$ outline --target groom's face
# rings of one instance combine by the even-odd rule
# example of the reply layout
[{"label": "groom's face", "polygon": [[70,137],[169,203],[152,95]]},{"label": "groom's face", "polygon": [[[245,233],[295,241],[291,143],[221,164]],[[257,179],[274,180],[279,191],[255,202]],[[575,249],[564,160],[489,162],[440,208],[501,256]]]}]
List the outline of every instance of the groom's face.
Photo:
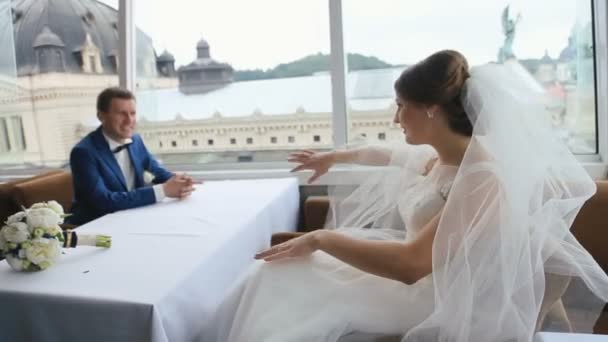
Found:
[{"label": "groom's face", "polygon": [[99,117],[102,123],[104,132],[113,139],[119,141],[130,138],[133,136],[136,124],[136,104],[134,99],[113,98],[107,112],[100,112]]}]

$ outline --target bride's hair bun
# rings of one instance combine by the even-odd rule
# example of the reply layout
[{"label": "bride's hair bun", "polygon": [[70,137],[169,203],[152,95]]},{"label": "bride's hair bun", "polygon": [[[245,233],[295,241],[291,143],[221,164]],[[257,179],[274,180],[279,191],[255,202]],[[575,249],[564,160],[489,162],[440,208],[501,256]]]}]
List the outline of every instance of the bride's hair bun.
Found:
[{"label": "bride's hair bun", "polygon": [[403,99],[427,105],[440,105],[447,115],[448,122],[451,129],[460,134],[471,136],[473,128],[461,102],[461,95],[466,81],[470,76],[468,62],[462,54],[453,50],[443,50],[433,54],[422,61],[406,69],[396,81],[394,86],[397,93]]}]

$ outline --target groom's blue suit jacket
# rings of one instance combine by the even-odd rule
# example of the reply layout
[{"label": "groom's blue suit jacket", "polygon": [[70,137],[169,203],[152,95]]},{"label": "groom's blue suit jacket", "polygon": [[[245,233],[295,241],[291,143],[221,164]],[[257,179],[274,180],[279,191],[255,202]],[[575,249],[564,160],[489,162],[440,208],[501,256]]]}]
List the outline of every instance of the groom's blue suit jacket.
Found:
[{"label": "groom's blue suit jacket", "polygon": [[143,172],[148,171],[155,176],[153,184],[165,183],[173,174],[162,168],[146,148],[140,136],[135,134],[132,138],[133,141],[127,148],[135,175],[135,189],[128,191],[124,176],[101,130],[101,126],[84,138],[71,150],[70,163],[73,178],[74,194],[74,203],[71,211],[72,216],[68,217],[67,222],[73,224],[80,225],[112,212],[152,204],[156,201],[153,187],[144,185]]}]

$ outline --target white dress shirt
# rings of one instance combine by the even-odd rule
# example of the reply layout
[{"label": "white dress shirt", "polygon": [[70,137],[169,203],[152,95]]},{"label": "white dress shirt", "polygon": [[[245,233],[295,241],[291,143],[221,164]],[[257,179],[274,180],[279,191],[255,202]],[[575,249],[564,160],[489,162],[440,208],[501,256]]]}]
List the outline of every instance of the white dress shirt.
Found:
[{"label": "white dress shirt", "polygon": [[[128,191],[134,190],[135,186],[135,173],[130,158],[129,153],[127,148],[125,148],[120,151],[113,154],[122,172],[123,176],[125,180]],[[111,151],[120,146],[123,145],[132,143],[132,139],[125,139],[123,143],[118,142],[109,137],[104,133],[103,134]],[[155,197],[156,202],[162,201],[165,197],[165,195],[162,184],[158,184],[153,186]]]}]

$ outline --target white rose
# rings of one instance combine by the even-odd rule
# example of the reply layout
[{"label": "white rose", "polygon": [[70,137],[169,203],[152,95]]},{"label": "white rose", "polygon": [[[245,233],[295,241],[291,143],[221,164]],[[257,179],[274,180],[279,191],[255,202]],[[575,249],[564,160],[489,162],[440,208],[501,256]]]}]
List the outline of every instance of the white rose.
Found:
[{"label": "white rose", "polygon": [[6,255],[6,259],[8,263],[11,267],[12,268],[17,271],[22,271],[23,269],[23,262],[21,259],[17,258],[12,255],[8,254],[10,255]]},{"label": "white rose", "polygon": [[59,242],[55,239],[36,238],[36,239],[31,240],[31,245],[25,249],[25,254],[28,260],[33,263],[39,265],[44,262],[53,263],[60,254],[61,248]]},{"label": "white rose", "polygon": [[6,223],[9,224],[16,222],[20,222],[26,217],[26,213],[22,211],[20,211],[8,217]]},{"label": "white rose", "polygon": [[53,237],[62,232],[61,228],[59,226],[55,226],[55,227],[46,228],[46,233],[49,235],[53,236]]},{"label": "white rose", "polygon": [[63,207],[56,201],[52,200],[52,201],[47,202],[47,207],[51,209],[56,212],[59,216],[65,215]]},{"label": "white rose", "polygon": [[27,224],[20,222],[15,222],[3,227],[1,232],[7,242],[21,243],[29,239],[29,233]]},{"label": "white rose", "polygon": [[45,208],[47,207],[46,203],[42,202],[38,202],[40,203],[36,203],[32,205],[29,209],[36,209]]},{"label": "white rose", "polygon": [[64,223],[64,219],[65,213],[63,207],[56,201],[53,200],[48,202],[47,203],[48,208],[49,208],[55,212],[56,212],[60,219],[59,224],[63,224]]},{"label": "white rose", "polygon": [[31,209],[27,211],[27,223],[31,232],[36,228],[48,228],[53,227],[59,224],[62,220],[58,214],[54,211],[48,208],[39,208],[35,209]]}]

